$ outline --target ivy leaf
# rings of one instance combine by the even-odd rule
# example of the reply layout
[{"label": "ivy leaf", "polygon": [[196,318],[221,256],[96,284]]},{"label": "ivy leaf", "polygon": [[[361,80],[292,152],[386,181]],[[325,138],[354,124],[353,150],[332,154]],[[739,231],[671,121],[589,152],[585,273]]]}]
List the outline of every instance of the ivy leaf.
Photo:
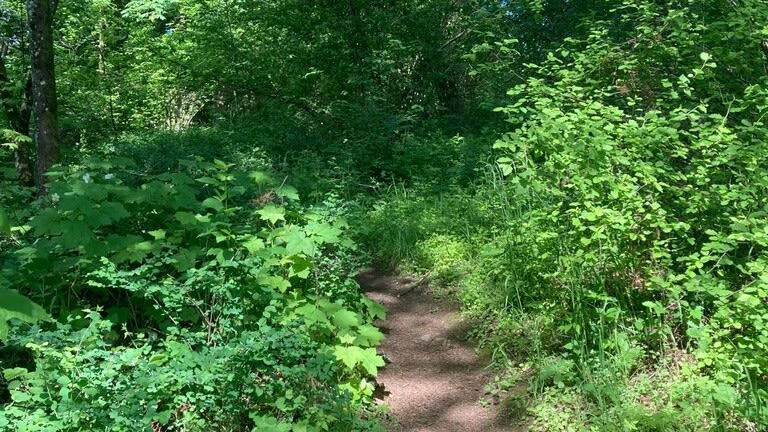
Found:
[{"label": "ivy leaf", "polygon": [[255,213],[259,214],[261,219],[268,221],[273,224],[274,224],[279,220],[285,221],[285,209],[281,207],[278,207],[272,204],[270,204],[255,212]]},{"label": "ivy leaf", "polygon": [[4,340],[8,332],[8,326],[7,322],[11,319],[18,319],[25,322],[30,323],[48,319],[49,317],[45,310],[31,300],[15,291],[4,288],[0,288],[0,340]]}]

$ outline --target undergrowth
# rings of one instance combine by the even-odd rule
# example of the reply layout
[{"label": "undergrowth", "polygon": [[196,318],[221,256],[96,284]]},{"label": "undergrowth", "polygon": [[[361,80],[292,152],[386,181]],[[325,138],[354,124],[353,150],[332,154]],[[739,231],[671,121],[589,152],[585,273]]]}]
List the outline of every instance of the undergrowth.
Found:
[{"label": "undergrowth", "polygon": [[[427,188],[394,186],[381,194],[372,211],[365,215],[360,236],[381,262],[410,271],[432,272],[439,283],[456,293],[467,315],[480,323],[475,332],[479,344],[505,372],[530,371],[527,410],[531,430],[756,431],[768,427],[765,345],[768,341],[766,310],[768,196],[765,119],[768,96],[764,82],[733,90],[726,107],[705,95],[720,84],[714,57],[693,47],[685,59],[688,69],[644,77],[655,96],[652,102],[643,95],[616,97],[614,82],[647,58],[617,55],[605,31],[597,28],[583,40],[569,40],[539,65],[528,65],[529,79],[509,91],[511,102],[497,110],[508,118],[510,130],[494,143],[495,164],[486,167],[475,185],[430,194]],[[678,36],[701,37],[704,30],[671,13],[664,18]],[[654,25],[642,11],[620,17],[650,32]],[[603,68],[593,67],[601,57]]]},{"label": "undergrowth", "polygon": [[224,161],[180,160],[173,171],[154,174],[124,158],[88,159],[50,174],[49,193],[33,213],[12,204],[0,240],[0,298],[0,359],[2,365],[0,425],[1,430],[32,431],[136,430],[137,425],[155,430],[299,431],[381,430],[372,416],[373,379],[384,361],[375,350],[383,335],[371,323],[384,315],[384,308],[362,296],[352,276],[360,265],[340,209],[319,205],[311,209],[301,204],[296,190],[267,171],[243,171]]}]

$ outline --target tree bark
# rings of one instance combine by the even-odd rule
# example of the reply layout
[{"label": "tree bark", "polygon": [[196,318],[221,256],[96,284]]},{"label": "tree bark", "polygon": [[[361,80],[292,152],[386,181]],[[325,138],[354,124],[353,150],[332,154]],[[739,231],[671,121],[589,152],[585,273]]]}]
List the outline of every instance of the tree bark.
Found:
[{"label": "tree bark", "polygon": [[60,146],[58,134],[57,109],[58,111],[55,79],[53,33],[53,17],[57,4],[57,0],[27,0],[27,9],[30,32],[31,66],[32,84],[32,97],[35,116],[35,137],[37,159],[36,170],[36,180],[41,194],[46,192],[44,175],[60,158]]}]

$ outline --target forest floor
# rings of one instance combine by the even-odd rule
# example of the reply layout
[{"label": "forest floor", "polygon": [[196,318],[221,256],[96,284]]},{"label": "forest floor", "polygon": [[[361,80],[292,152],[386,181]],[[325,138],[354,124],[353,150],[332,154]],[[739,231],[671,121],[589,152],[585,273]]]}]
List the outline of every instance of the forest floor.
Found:
[{"label": "forest floor", "polygon": [[376,323],[387,336],[379,351],[390,361],[378,375],[379,386],[383,385],[383,403],[389,406],[393,422],[391,432],[490,432],[516,430],[504,421],[498,402],[484,394],[484,385],[493,376],[486,363],[477,355],[472,343],[467,338],[469,323],[461,318],[457,305],[447,300],[439,300],[430,292],[427,284],[408,278],[386,274],[369,268],[359,274],[358,281],[368,296],[388,308],[388,319]]}]

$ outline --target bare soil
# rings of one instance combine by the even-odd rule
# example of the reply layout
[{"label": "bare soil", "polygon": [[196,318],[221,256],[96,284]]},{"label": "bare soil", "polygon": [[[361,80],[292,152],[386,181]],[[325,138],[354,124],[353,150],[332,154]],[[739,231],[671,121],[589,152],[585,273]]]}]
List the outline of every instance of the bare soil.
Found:
[{"label": "bare soil", "polygon": [[510,426],[505,427],[498,405],[493,403],[480,405],[480,401],[484,394],[483,386],[493,376],[466,337],[469,324],[462,319],[455,304],[445,300],[436,300],[426,285],[412,279],[385,274],[368,268],[359,274],[358,281],[369,297],[385,305],[389,310],[387,320],[376,323],[387,336],[379,350],[390,362],[380,373],[377,381],[383,387],[382,397],[396,423],[391,430],[397,432],[490,432],[512,430]]}]

